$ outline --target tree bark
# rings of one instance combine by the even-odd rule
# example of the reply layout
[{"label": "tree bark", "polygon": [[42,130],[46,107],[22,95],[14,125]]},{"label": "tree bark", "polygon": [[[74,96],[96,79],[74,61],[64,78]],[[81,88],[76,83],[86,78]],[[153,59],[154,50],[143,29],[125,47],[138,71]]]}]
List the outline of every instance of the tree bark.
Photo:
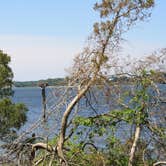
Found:
[{"label": "tree bark", "polygon": [[130,153],[128,166],[133,166],[133,161],[136,150],[136,149],[140,135],[141,127],[138,125],[136,128],[135,132],[134,141],[132,145],[132,147]]},{"label": "tree bark", "polygon": [[157,165],[165,164],[166,166],[166,161],[161,161],[154,163],[153,166],[159,166]]},{"label": "tree bark", "polygon": [[[78,102],[85,94],[93,84],[95,82],[98,72],[100,71],[101,67],[105,62],[103,61],[103,57],[105,53],[107,47],[110,39],[111,38],[115,28],[118,22],[119,16],[119,15],[121,8],[117,11],[115,18],[114,19],[113,25],[110,27],[109,28],[109,33],[106,37],[105,42],[102,41],[102,46],[100,51],[96,51],[100,53],[100,54],[97,65],[94,69],[94,74],[87,84],[87,85],[84,86],[73,99],[68,106],[66,110],[63,115],[61,123],[61,127],[60,136],[57,144],[57,148],[58,156],[60,157],[61,161],[61,165],[67,166],[68,165],[66,160],[65,159],[63,152],[63,143],[64,145],[66,131],[68,118],[71,112],[74,107]],[[97,57],[96,58],[97,60]]]},{"label": "tree bark", "polygon": [[65,139],[65,135],[66,131],[68,118],[71,112],[74,107],[78,102],[84,95],[88,90],[93,83],[95,79],[94,77],[93,79],[89,81],[89,82],[83,89],[78,92],[78,93],[73,99],[68,106],[66,110],[63,115],[61,123],[61,127],[60,136],[57,144],[57,148],[58,156],[59,156],[61,160],[61,164],[66,166],[68,165],[66,160],[65,159],[63,152],[63,147]]},{"label": "tree bark", "polygon": [[35,151],[36,147],[38,149],[44,149],[48,151],[49,152],[53,152],[53,148],[49,145],[44,143],[35,143],[37,144],[33,144],[32,147],[32,151],[36,152]]}]

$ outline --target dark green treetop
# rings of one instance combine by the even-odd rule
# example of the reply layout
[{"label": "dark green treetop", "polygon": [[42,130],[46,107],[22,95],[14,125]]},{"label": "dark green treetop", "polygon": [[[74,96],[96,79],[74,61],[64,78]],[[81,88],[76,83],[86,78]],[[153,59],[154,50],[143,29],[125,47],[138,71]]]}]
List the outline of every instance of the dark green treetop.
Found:
[{"label": "dark green treetop", "polygon": [[2,52],[4,51],[0,50],[0,99],[6,97],[8,97],[12,95],[12,85],[13,73],[10,67],[9,68],[9,64],[11,60],[10,56],[9,56],[6,54]]},{"label": "dark green treetop", "polygon": [[14,104],[9,97],[13,94],[12,88],[13,80],[12,82],[13,77],[13,73],[11,68],[10,68],[9,64],[11,60],[10,56],[9,56],[1,51],[0,49],[0,139],[6,140],[7,141],[8,140],[7,137],[10,139],[14,137],[12,136],[16,136],[16,129],[18,129],[22,126],[21,125],[25,123],[26,119],[26,114],[27,110],[28,110],[24,104]]}]

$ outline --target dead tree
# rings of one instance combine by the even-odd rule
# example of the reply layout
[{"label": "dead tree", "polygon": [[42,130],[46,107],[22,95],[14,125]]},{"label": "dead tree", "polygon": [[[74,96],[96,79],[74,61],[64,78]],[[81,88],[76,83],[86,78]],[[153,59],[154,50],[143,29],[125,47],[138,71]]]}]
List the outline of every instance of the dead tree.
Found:
[{"label": "dead tree", "polygon": [[[149,9],[154,5],[154,1],[127,1],[129,0],[119,1],[114,0],[112,1],[102,0],[102,3],[96,3],[94,8],[100,12],[101,18],[105,18],[110,17],[110,20],[104,21],[100,23],[94,23],[94,33],[91,37],[89,45],[85,48],[83,52],[75,58],[75,63],[72,70],[70,79],[76,81],[74,85],[79,85],[80,89],[77,95],[72,99],[64,113],[62,119],[61,124],[61,128],[57,145],[57,151],[62,165],[69,165],[65,158],[63,150],[65,141],[68,118],[72,111],[74,107],[90,88],[95,85],[98,80],[103,80],[104,76],[103,71],[108,69],[108,65],[112,60],[111,64],[112,64],[114,51],[118,48],[121,38],[121,34],[129,29],[131,25],[132,25],[138,20],[142,20],[148,16],[149,16]],[[112,65],[116,66],[115,64]]]}]

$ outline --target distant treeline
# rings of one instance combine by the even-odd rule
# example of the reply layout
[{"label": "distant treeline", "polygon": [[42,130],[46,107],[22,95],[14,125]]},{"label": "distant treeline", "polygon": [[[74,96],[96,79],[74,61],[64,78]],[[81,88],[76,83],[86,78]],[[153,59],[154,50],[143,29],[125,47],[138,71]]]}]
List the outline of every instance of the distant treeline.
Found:
[{"label": "distant treeline", "polygon": [[[63,78],[56,78],[54,79],[50,79],[34,81],[29,81],[19,82],[15,81],[14,84],[15,87],[35,87],[39,86],[40,83],[48,83],[49,86],[63,86],[67,85],[67,79]],[[110,81],[113,82],[119,82],[127,84],[125,83],[131,83],[135,81],[135,77],[121,76],[110,76]],[[159,83],[165,84],[166,82],[166,73],[161,72],[157,72],[159,73],[156,73],[156,79],[155,81]],[[100,85],[100,80],[99,83]]]},{"label": "distant treeline", "polygon": [[[130,75],[126,76],[124,75],[120,75],[118,76],[111,76],[110,79],[111,82],[119,82],[125,84],[133,84],[131,83],[135,82],[136,79],[140,77],[138,76]],[[166,84],[166,73],[162,72],[153,72],[149,73],[146,73],[147,77],[150,76],[152,77],[154,82],[162,84]]]},{"label": "distant treeline", "polygon": [[27,81],[21,82],[15,81],[14,84],[15,87],[36,87],[41,83],[48,83],[49,86],[61,86],[66,85],[66,82],[64,78],[56,78],[54,79],[48,79],[44,80],[32,81]]}]

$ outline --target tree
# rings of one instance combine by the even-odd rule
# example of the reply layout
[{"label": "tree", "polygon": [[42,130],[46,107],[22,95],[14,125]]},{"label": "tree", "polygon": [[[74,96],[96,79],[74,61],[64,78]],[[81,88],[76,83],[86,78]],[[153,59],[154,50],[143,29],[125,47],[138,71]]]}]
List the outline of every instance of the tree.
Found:
[{"label": "tree", "polygon": [[[19,129],[21,126],[26,120],[26,115],[27,109],[25,105],[21,104],[14,104],[9,97],[13,94],[12,87],[13,82],[12,81],[13,77],[13,73],[11,68],[9,66],[10,60],[11,62],[10,56],[9,56],[1,51],[0,49],[0,138],[6,141],[11,139],[15,137],[16,135],[16,129]],[[10,136],[8,135],[11,134]]]},{"label": "tree", "polygon": [[12,95],[12,85],[13,73],[10,67],[9,66],[10,61],[11,61],[10,57],[1,50],[0,51],[0,99],[5,98],[3,97],[8,97]]},{"label": "tree", "polygon": [[71,80],[77,79],[78,85],[79,83],[80,89],[77,95],[72,99],[63,115],[61,123],[61,130],[59,135],[59,139],[57,145],[57,151],[62,163],[68,165],[63,152],[63,148],[65,141],[67,126],[69,116],[75,106],[79,101],[87,92],[91,87],[95,85],[98,80],[103,82],[105,76],[103,72],[109,67],[109,59],[111,59],[111,63],[115,66],[112,54],[113,54],[115,50],[118,46],[121,38],[121,34],[126,31],[138,20],[142,20],[149,15],[148,9],[154,6],[154,1],[142,1],[138,0],[134,1],[130,1],[126,0],[122,1],[112,0],[114,1],[105,0],[100,3],[96,3],[94,9],[100,12],[101,18],[106,18],[110,17],[110,20],[103,21],[100,23],[94,23],[94,33],[91,38],[90,45],[75,59],[75,63],[73,69]]}]

